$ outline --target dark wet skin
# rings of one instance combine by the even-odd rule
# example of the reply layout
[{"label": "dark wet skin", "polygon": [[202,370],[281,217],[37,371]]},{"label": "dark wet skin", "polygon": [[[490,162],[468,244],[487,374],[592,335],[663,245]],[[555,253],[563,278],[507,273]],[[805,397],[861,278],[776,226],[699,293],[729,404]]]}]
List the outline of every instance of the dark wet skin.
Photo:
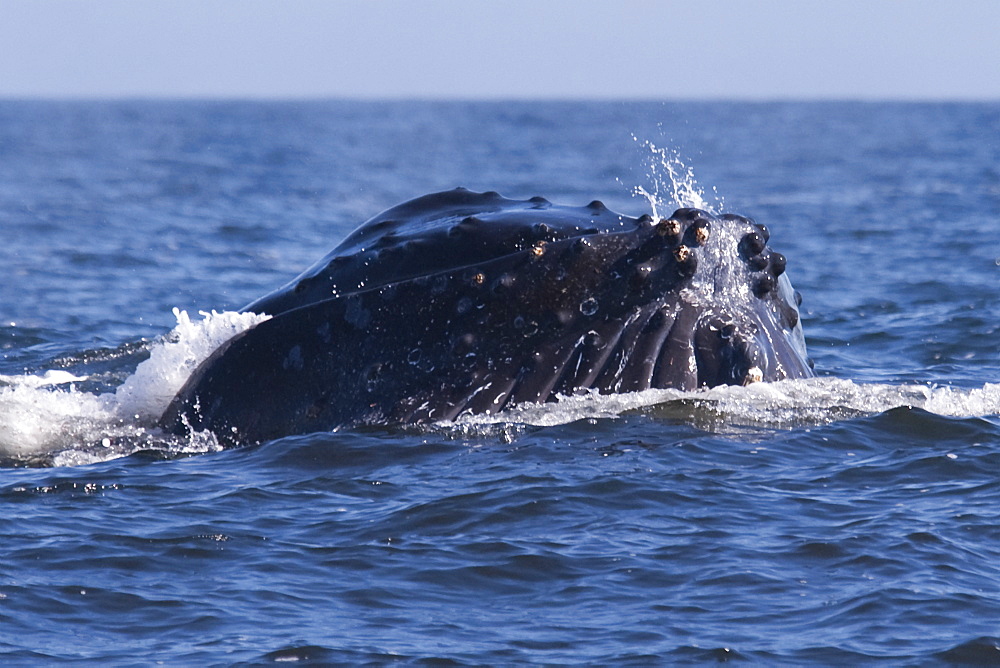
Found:
[{"label": "dark wet skin", "polygon": [[360,227],[326,257],[283,288],[247,306],[245,310],[275,316],[223,345],[197,369],[163,415],[162,427],[175,433],[209,429],[230,445],[353,426],[415,423],[453,419],[465,413],[494,413],[521,402],[541,402],[590,388],[605,393],[671,388],[683,390],[812,376],[799,324],[798,299],[784,274],[786,258],[767,247],[768,230],[746,218],[729,214],[718,217],[697,209],[680,209],[667,219],[635,218],[612,212],[597,201],[583,207],[558,206],[538,197],[521,201],[459,189],[422,197],[391,208]]}]

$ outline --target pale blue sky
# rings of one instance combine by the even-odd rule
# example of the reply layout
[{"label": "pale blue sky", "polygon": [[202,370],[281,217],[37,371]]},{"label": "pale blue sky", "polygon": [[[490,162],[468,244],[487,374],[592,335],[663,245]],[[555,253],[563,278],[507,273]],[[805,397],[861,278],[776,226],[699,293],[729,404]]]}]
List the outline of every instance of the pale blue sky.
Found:
[{"label": "pale blue sky", "polygon": [[505,98],[1000,99],[1000,0],[692,0],[659,2],[635,0],[509,0],[501,3],[470,0],[329,0],[0,0],[0,97],[222,97]]}]

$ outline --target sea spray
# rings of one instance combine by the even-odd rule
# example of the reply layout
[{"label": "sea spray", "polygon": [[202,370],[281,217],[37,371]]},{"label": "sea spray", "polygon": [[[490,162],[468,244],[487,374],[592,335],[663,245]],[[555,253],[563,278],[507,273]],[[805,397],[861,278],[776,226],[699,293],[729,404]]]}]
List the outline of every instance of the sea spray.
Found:
[{"label": "sea spray", "polygon": [[[687,165],[676,148],[659,147],[649,140],[643,140],[641,145],[649,151],[644,156],[648,170],[649,188],[639,185],[632,187],[632,196],[643,197],[649,203],[652,216],[656,219],[668,215],[677,208],[699,208],[715,214],[722,213],[724,206],[724,200],[713,187],[711,196],[707,196],[705,191],[697,182],[692,168]],[[639,138],[633,134],[633,141],[640,142]]]},{"label": "sea spray", "polygon": [[194,369],[216,349],[231,338],[269,318],[259,314],[228,312],[201,312],[201,321],[192,320],[187,313],[175,308],[173,312],[177,322],[175,328],[151,346],[149,357],[112,393],[94,394],[78,390],[76,384],[88,379],[62,370],[47,371],[44,375],[0,376],[0,459],[27,461],[51,458],[51,463],[59,465],[81,464],[126,455],[139,449],[153,447],[174,452],[195,452],[218,449],[214,439],[194,437],[188,442],[173,442],[153,429],[158,418]]}]

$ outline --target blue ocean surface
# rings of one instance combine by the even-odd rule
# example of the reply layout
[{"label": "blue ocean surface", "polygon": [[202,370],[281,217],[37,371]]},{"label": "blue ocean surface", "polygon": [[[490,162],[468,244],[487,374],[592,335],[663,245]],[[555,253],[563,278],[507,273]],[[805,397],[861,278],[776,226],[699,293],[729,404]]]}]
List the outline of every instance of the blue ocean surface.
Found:
[{"label": "blue ocean surface", "polygon": [[[206,665],[311,664],[496,665],[523,664],[664,665],[734,661],[768,665],[1000,664],[1000,104],[661,102],[0,102],[0,608],[0,660],[5,664],[56,663]],[[623,214],[667,213],[684,204],[749,215],[768,226],[803,302],[803,326],[818,378],[701,391],[577,397],[452,424],[373,428],[304,435],[224,451],[209,438],[167,438],[154,421],[198,360],[250,322],[233,311],[285,283],[325,254],[362,221],[403,200],[456,186],[580,206],[596,198]]]}]

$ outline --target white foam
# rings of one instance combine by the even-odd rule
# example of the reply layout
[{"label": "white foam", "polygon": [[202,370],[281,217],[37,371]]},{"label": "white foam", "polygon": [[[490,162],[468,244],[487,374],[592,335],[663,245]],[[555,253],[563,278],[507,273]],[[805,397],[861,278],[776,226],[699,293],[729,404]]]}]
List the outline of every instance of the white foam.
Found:
[{"label": "white foam", "polygon": [[35,388],[66,384],[74,382],[81,382],[87,380],[86,376],[76,376],[68,371],[60,370],[49,370],[39,376],[30,375],[20,376],[14,376],[0,375],[0,384],[5,385],[18,385]]},{"label": "white foam", "polygon": [[40,378],[27,376],[22,384],[15,379],[9,386],[0,388],[0,455],[18,459],[25,459],[47,453],[74,437],[79,425],[86,421],[109,423],[112,419],[99,396],[78,391],[72,386],[65,388],[52,388],[40,383]]},{"label": "white foam", "polygon": [[[257,314],[228,312],[201,313],[202,320],[193,322],[186,312],[173,309],[178,326],[151,347],[149,358],[138,365],[135,371],[114,393],[96,394],[79,391],[75,384],[87,379],[62,370],[52,370],[40,375],[0,376],[0,457],[24,460],[52,455],[54,463],[69,465],[93,462],[129,454],[156,437],[150,430],[192,371],[217,348],[234,336],[268,318]],[[201,451],[217,449],[219,445],[209,435],[198,435],[186,442],[172,445],[178,451]]]},{"label": "white foam", "polygon": [[719,432],[741,431],[747,428],[793,428],[831,423],[845,418],[872,415],[899,407],[916,407],[938,415],[961,418],[1000,415],[1000,384],[987,383],[982,388],[966,389],[910,384],[857,383],[853,381],[833,378],[814,378],[768,383],[754,383],[748,386],[725,386],[699,391],[656,390],[603,396],[594,392],[569,397],[559,397],[556,403],[522,405],[495,415],[465,415],[455,422],[462,428],[517,424],[537,426],[553,426],[585,419],[616,417],[628,412],[641,410],[656,415],[678,418],[709,430]]}]

